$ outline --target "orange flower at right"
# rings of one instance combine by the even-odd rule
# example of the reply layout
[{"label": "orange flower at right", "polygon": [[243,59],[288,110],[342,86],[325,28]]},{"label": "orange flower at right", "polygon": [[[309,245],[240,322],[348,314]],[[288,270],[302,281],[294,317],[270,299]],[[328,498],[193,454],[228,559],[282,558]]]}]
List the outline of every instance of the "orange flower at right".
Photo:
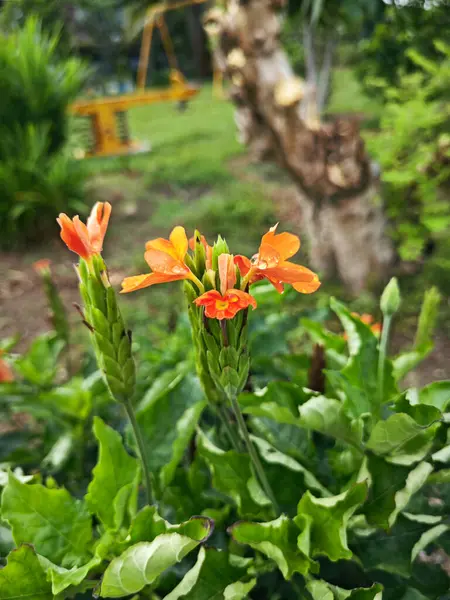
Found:
[{"label": "orange flower at right", "polygon": [[290,284],[298,292],[307,294],[315,292],[321,285],[317,275],[306,267],[292,263],[287,260],[296,254],[300,247],[300,239],[294,235],[286,232],[279,234],[275,233],[278,225],[274,225],[262,238],[258,253],[253,256],[251,260],[244,256],[236,255],[234,260],[240,271],[245,283],[251,284],[263,279],[267,279],[276,288],[279,293],[283,293],[283,284]]}]

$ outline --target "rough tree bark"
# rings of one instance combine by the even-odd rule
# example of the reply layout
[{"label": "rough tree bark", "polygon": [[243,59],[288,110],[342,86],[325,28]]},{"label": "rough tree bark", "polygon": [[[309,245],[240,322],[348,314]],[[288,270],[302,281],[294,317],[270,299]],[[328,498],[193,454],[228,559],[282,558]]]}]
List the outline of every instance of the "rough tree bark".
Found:
[{"label": "rough tree bark", "polygon": [[215,36],[215,61],[230,80],[230,97],[236,107],[236,119],[240,140],[247,145],[255,159],[276,160],[288,170],[298,190],[298,199],[310,244],[312,265],[327,277],[336,271],[352,291],[357,292],[366,287],[371,281],[384,276],[393,258],[393,250],[385,235],[385,222],[378,195],[378,180],[364,147],[356,120],[339,118],[333,122],[320,123],[316,111],[305,110],[305,106],[316,106],[316,87],[295,77],[286,55],[279,44],[280,24],[277,12],[284,0],[228,0],[225,9],[214,9],[205,16],[205,28],[208,34]]}]

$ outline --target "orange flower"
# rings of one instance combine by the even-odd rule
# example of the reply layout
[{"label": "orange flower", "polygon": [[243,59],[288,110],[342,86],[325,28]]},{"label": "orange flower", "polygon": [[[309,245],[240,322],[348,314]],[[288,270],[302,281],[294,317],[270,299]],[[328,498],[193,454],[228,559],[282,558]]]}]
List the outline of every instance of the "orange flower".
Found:
[{"label": "orange flower", "polygon": [[257,305],[255,299],[249,294],[240,290],[232,288],[236,282],[236,269],[232,255],[224,253],[218,256],[218,265],[220,284],[220,292],[216,290],[212,290],[205,293],[194,301],[197,306],[205,306],[205,315],[209,318],[215,318],[220,320],[233,318],[238,312],[251,306],[255,309]]},{"label": "orange flower", "polygon": [[14,377],[12,371],[7,363],[1,357],[4,352],[3,350],[0,350],[0,383],[3,383],[10,382],[14,381]]},{"label": "orange flower", "polygon": [[33,263],[33,269],[34,269],[36,273],[40,274],[44,273],[49,270],[51,264],[51,260],[49,259],[41,259]]},{"label": "orange flower", "polygon": [[[201,240],[200,240],[205,250],[206,254],[206,269],[208,270],[212,269],[212,255],[213,249],[207,242],[205,236],[201,235]],[[191,237],[189,240],[189,247],[193,252],[195,249],[195,237]]]},{"label": "orange flower", "polygon": [[240,290],[234,289],[229,289],[223,296],[218,290],[212,290],[205,293],[194,301],[197,306],[205,306],[205,315],[209,318],[215,318],[219,320],[233,318],[239,310],[245,309],[251,306],[256,309],[256,300],[249,294]]},{"label": "orange flower", "polygon": [[111,212],[111,205],[107,202],[105,203],[96,203],[93,208],[90,215],[87,220],[87,224],[82,223],[78,215],[71,220],[66,214],[61,213],[57,221],[61,228],[61,238],[65,242],[69,249],[77,254],[82,258],[86,260],[93,255],[101,252]]},{"label": "orange flower", "polygon": [[296,254],[300,247],[300,241],[298,237],[289,233],[276,234],[277,224],[262,237],[259,251],[251,260],[241,255],[235,257],[235,262],[241,273],[244,285],[251,284],[263,279],[270,281],[279,293],[283,292],[283,284],[290,284],[296,291],[307,294],[314,292],[319,288],[320,282],[317,275],[305,267],[290,262],[286,260]]},{"label": "orange flower", "polygon": [[160,238],[147,242],[144,257],[153,272],[146,274],[125,278],[122,284],[122,289],[121,293],[126,293],[138,290],[155,284],[187,279],[194,281],[198,285],[200,292],[204,289],[202,284],[185,263],[185,259],[188,249],[188,241],[184,227],[176,226],[172,231],[168,240]]}]

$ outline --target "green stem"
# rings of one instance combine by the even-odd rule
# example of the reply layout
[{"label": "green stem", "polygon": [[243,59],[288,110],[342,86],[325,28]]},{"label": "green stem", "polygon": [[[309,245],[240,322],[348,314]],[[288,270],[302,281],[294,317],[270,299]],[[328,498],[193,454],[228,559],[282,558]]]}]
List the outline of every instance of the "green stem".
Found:
[{"label": "green stem", "polygon": [[254,446],[252,442],[242,413],[236,396],[235,394],[230,394],[229,398],[249,454],[258,479],[263,489],[270,500],[274,509],[276,516],[280,516],[280,510],[276,499]]},{"label": "green stem", "polygon": [[389,314],[384,317],[379,348],[378,375],[379,404],[380,409],[384,401],[384,382],[385,364],[391,324],[392,318]]},{"label": "green stem", "polygon": [[147,501],[150,506],[153,502],[152,489],[149,466],[146,456],[144,443],[140,429],[136,419],[136,416],[130,399],[126,399],[124,403],[125,409],[129,418],[138,448],[139,457],[141,461],[144,474],[146,490]]},{"label": "green stem", "polygon": [[225,408],[221,405],[217,405],[217,412],[227,434],[232,446],[235,451],[240,452],[242,451],[242,447],[241,442],[239,438],[231,424],[226,413]]}]

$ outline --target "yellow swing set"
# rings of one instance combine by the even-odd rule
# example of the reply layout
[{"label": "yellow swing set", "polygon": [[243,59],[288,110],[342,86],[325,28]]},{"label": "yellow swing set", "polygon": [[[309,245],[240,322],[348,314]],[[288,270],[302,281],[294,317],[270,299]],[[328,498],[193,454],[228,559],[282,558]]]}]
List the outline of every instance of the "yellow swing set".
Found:
[{"label": "yellow swing set", "polygon": [[[112,156],[139,152],[147,150],[148,146],[132,141],[130,137],[126,111],[132,107],[167,101],[185,102],[199,93],[199,88],[189,84],[179,69],[173,44],[164,17],[165,12],[192,5],[202,3],[208,0],[181,0],[175,3],[162,3],[151,6],[147,11],[144,27],[139,60],[136,91],[134,93],[88,100],[80,100],[70,105],[69,110],[74,116],[88,118],[89,122],[92,142],[88,152],[81,151],[79,158],[95,156]],[[145,86],[153,34],[155,27],[159,30],[165,53],[170,67],[169,86],[164,88],[145,90]]]}]

